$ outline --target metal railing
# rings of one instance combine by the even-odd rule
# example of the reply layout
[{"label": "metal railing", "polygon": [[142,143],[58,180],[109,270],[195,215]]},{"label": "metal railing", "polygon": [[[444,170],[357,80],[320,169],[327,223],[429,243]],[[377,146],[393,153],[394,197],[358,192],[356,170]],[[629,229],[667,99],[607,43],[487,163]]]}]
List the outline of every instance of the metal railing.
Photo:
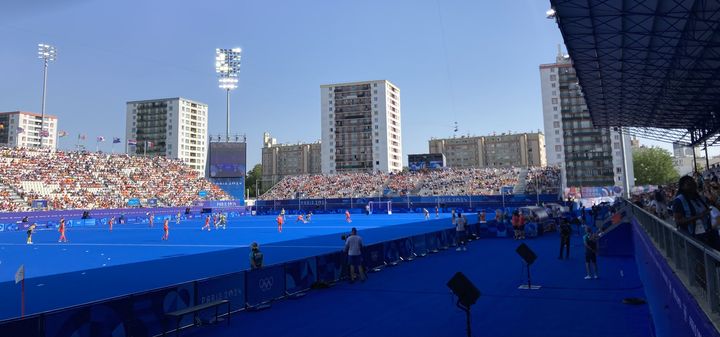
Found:
[{"label": "metal railing", "polygon": [[628,203],[635,218],[652,240],[655,246],[664,256],[670,266],[711,320],[717,324],[720,319],[720,271],[720,252],[682,231],[678,230],[674,224],[661,219],[632,203]]}]

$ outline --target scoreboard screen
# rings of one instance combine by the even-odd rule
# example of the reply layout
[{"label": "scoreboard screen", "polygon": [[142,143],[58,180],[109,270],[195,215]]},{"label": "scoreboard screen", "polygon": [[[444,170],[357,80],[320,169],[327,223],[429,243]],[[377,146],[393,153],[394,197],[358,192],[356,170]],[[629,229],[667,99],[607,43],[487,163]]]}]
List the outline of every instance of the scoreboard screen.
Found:
[{"label": "scoreboard screen", "polygon": [[430,154],[412,154],[408,156],[409,169],[413,171],[425,169],[440,169],[445,167],[445,156],[441,153],[434,153]]},{"label": "scoreboard screen", "polygon": [[209,178],[236,178],[245,176],[246,168],[246,143],[242,142],[216,142],[209,144],[209,159],[210,163],[209,168]]}]

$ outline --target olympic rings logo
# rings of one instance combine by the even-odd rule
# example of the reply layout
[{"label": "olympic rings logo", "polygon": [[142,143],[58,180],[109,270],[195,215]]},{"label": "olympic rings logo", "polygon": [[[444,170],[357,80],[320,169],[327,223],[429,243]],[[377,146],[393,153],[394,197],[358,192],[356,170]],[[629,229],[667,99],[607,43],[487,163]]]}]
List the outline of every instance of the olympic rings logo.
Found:
[{"label": "olympic rings logo", "polygon": [[268,291],[272,289],[273,285],[274,278],[272,277],[266,277],[268,278],[263,278],[258,280],[258,285],[262,292],[264,292]]}]

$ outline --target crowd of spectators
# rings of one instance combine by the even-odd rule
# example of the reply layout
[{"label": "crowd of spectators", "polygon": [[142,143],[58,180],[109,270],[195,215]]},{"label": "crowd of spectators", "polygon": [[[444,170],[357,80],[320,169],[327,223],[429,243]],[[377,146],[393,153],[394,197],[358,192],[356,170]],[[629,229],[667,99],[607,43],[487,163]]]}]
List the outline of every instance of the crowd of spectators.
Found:
[{"label": "crowd of spectators", "polygon": [[320,175],[304,175],[287,177],[279,182],[271,189],[260,197],[261,200],[290,199],[305,198],[309,199],[324,198],[335,198],[356,197],[379,196],[382,192],[382,187],[387,179],[387,175],[380,173],[341,173],[343,174]]},{"label": "crowd of spectators", "polygon": [[388,178],[387,186],[388,194],[397,196],[415,194],[424,178],[425,174],[420,171],[408,171],[392,174]]},{"label": "crowd of spectators", "polygon": [[533,194],[537,192],[542,193],[558,193],[561,186],[561,173],[559,167],[531,167],[528,172],[526,179],[526,186],[525,191],[528,193]]},{"label": "crowd of spectators", "polygon": [[460,195],[479,195],[498,194],[501,187],[506,186],[515,186],[518,182],[518,178],[520,170],[515,168],[470,168],[468,169],[450,169],[430,171],[426,175],[418,195],[425,196]]},{"label": "crowd of spectators", "polygon": [[409,195],[426,196],[457,195],[485,195],[498,194],[501,186],[514,186],[518,183],[519,169],[513,168],[488,168],[454,169],[449,168],[438,170],[427,170],[387,174],[383,173],[344,173],[328,175],[306,175],[286,177],[259,198],[263,200],[273,200],[305,198],[331,198],[389,196]]},{"label": "crowd of spectators", "polygon": [[[209,199],[218,200],[229,199],[229,195],[178,160],[161,157],[147,157],[87,152],[65,152],[46,149],[0,148],[0,170],[4,173],[0,177],[0,183],[5,186],[4,195],[0,194],[0,210],[5,211],[27,210],[34,200],[46,200],[49,209],[71,209],[122,208],[127,206],[129,199],[136,198],[141,200],[156,199],[159,206],[188,206],[198,199],[198,191],[207,191]],[[12,201],[8,187],[23,199],[21,203]]]}]

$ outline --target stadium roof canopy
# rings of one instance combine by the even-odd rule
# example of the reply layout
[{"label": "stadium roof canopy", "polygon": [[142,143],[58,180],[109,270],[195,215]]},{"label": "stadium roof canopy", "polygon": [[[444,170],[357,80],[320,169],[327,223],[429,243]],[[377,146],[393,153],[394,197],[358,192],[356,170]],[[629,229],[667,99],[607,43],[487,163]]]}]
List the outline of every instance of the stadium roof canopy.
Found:
[{"label": "stadium roof canopy", "polygon": [[547,15],[554,15],[573,63],[594,124],[603,127],[626,127],[629,133],[664,141],[683,143],[687,145],[720,144],[720,138],[716,136],[720,127],[720,1],[708,0],[550,0],[552,8]]}]

